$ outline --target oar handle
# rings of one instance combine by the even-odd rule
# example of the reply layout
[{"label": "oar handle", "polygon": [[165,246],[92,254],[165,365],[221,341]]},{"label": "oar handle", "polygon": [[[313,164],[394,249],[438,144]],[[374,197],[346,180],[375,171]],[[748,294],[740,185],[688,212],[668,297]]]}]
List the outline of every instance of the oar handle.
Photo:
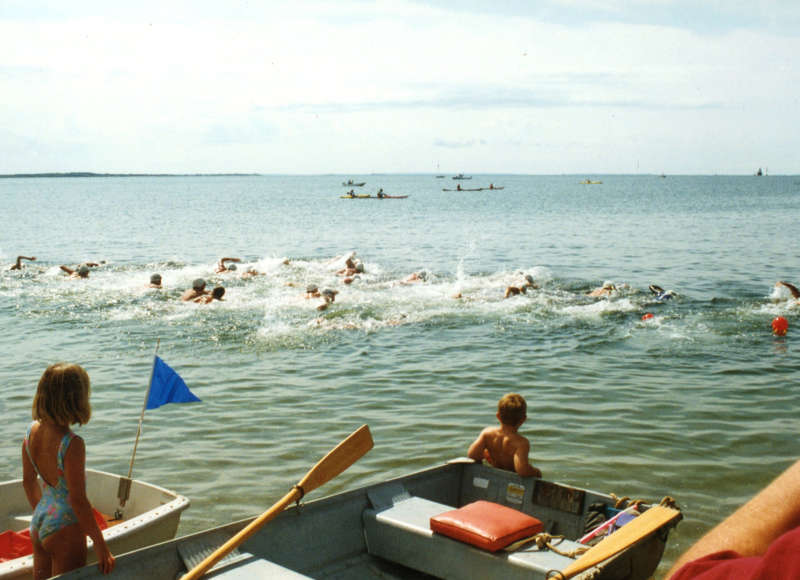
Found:
[{"label": "oar handle", "polygon": [[236,534],[194,568],[184,575],[180,580],[195,580],[201,576],[230,552],[252,536],[264,525],[284,510],[287,505],[340,474],[372,448],[373,442],[368,426],[364,425],[355,431],[321,459],[292,490],[279,501]]}]

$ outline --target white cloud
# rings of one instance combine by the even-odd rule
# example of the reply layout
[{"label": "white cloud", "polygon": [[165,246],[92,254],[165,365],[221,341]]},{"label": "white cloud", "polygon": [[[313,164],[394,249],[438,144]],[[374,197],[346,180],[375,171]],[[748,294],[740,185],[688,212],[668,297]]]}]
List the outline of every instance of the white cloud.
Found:
[{"label": "white cloud", "polygon": [[[633,157],[652,158],[656,171],[749,172],[754,159],[770,159],[770,168],[799,171],[790,144],[764,127],[797,124],[797,72],[792,60],[800,48],[797,36],[771,33],[765,25],[747,30],[739,26],[707,34],[693,28],[637,22],[643,8],[666,12],[672,4],[658,1],[608,4],[577,1],[545,4],[545,8],[604,13],[569,26],[506,3],[490,14],[453,6],[399,2],[196,4],[171,3],[108,7],[90,2],[36,12],[35,7],[13,3],[0,23],[0,87],[5,105],[0,112],[0,130],[19,151],[0,157],[0,173],[52,170],[66,158],[77,165],[66,169],[109,171],[172,171],[353,172],[432,171],[437,156],[454,170],[512,172],[633,172]],[[795,10],[785,3],[781,9],[792,19]]]}]

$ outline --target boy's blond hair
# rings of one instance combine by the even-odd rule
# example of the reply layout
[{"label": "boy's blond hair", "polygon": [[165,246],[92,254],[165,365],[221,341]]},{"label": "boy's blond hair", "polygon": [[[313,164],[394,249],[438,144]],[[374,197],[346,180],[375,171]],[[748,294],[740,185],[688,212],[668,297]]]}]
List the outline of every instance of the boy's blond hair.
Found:
[{"label": "boy's blond hair", "polygon": [[47,420],[59,425],[68,426],[75,423],[82,424],[88,423],[91,416],[91,407],[89,402],[90,382],[88,374],[80,365],[61,362],[49,366],[43,374],[38,384],[32,407],[32,419],[37,420]]},{"label": "boy's blond hair", "polygon": [[525,399],[521,395],[514,393],[510,393],[503,396],[498,403],[498,415],[500,422],[506,425],[517,426],[527,417],[527,405]]}]

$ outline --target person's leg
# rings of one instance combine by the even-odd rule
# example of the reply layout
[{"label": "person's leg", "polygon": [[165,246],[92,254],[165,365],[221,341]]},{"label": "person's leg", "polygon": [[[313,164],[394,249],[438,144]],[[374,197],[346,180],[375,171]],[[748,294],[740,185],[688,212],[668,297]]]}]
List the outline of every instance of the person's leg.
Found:
[{"label": "person's leg", "polygon": [[38,541],[38,538],[34,538],[32,534],[31,538],[33,549],[33,576],[34,580],[43,580],[49,578],[53,575],[52,570],[52,562],[49,554]]},{"label": "person's leg", "polygon": [[47,537],[44,542],[44,548],[50,555],[52,562],[52,574],[57,575],[86,565],[87,551],[86,537],[78,523],[67,526]]}]

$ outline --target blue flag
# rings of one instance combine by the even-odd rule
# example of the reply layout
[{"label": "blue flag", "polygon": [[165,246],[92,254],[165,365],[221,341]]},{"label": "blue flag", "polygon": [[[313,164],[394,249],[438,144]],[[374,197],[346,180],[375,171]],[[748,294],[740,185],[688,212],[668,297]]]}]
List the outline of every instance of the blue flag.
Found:
[{"label": "blue flag", "polygon": [[181,377],[159,357],[156,356],[153,370],[153,374],[146,409],[155,409],[165,404],[172,403],[201,402],[202,401],[190,391]]}]

